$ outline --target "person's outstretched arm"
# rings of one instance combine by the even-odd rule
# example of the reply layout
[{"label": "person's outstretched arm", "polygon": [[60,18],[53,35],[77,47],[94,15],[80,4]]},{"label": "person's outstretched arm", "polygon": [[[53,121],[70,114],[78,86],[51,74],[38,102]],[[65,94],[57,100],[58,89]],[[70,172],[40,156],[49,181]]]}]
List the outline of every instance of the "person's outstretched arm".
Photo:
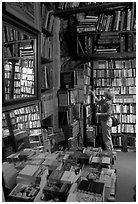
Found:
[{"label": "person's outstretched arm", "polygon": [[91,93],[92,93],[96,103],[100,105],[103,103],[104,99],[98,99],[94,92],[95,91],[91,91]]}]

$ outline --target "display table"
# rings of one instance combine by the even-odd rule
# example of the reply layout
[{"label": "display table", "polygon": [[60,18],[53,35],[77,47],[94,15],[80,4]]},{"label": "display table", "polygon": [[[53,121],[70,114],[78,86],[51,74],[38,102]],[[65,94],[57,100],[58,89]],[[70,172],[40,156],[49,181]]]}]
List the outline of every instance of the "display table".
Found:
[{"label": "display table", "polygon": [[[112,161],[116,159],[116,153],[106,152],[108,151],[102,151],[101,148],[96,148],[89,147],[85,148],[76,148],[64,151],[57,151],[53,153],[41,153],[38,151],[32,150],[28,158],[24,157],[25,161],[20,163],[20,154],[16,155],[11,156],[7,159],[9,163],[13,163],[18,172],[16,181],[17,183],[15,187],[11,192],[9,196],[9,201],[18,201],[47,202],[53,201],[56,202],[100,202],[115,201],[116,175],[116,170],[113,168]],[[21,152],[21,156],[26,154]],[[26,185],[26,189],[22,187]],[[14,159],[15,156],[16,162]]]}]

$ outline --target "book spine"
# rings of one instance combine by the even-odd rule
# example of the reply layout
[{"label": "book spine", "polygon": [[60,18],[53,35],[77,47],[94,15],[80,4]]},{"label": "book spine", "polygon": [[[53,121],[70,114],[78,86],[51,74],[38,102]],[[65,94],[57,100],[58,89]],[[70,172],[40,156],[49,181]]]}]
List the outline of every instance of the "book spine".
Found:
[{"label": "book spine", "polygon": [[127,11],[127,21],[126,30],[129,31],[130,31],[131,27],[131,10],[129,8]]}]

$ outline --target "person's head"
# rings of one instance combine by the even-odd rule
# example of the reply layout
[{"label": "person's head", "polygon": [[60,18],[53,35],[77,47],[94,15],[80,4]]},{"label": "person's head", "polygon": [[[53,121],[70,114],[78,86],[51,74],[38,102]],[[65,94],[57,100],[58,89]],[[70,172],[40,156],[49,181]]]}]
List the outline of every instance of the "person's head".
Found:
[{"label": "person's head", "polygon": [[104,97],[108,100],[113,100],[113,93],[109,90],[111,89],[106,89],[104,92]]}]

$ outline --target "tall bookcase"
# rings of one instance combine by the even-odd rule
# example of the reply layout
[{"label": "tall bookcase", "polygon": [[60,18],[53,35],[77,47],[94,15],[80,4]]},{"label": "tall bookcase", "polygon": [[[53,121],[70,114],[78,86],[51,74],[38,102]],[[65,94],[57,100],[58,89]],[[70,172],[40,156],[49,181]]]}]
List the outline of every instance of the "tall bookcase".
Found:
[{"label": "tall bookcase", "polygon": [[[136,6],[135,2],[116,2],[108,3],[100,2],[102,3],[86,2],[87,3],[78,2],[74,3],[70,2],[71,3],[60,3],[56,5],[56,15],[61,17],[65,16],[68,17],[71,15],[76,15],[77,27],[76,25],[77,38],[76,36],[77,55],[76,59],[86,62],[92,62],[93,70],[93,88],[96,89],[96,94],[100,97],[105,87],[109,87],[115,92],[114,105],[114,109],[117,113],[117,117],[119,117],[121,124],[116,128],[112,128],[113,134],[113,139],[114,145],[121,146],[125,152],[129,145],[134,147],[135,139],[135,134],[136,118],[135,110],[136,106],[135,99],[136,95],[135,94],[136,84],[135,80],[136,76],[136,67],[135,63],[136,55]],[[99,126],[96,133],[101,135],[101,130]],[[93,107],[92,111],[94,117],[94,109],[96,108],[93,103]],[[94,124],[96,122],[95,117],[92,120]]]},{"label": "tall bookcase", "polygon": [[3,159],[7,156],[14,152],[18,151],[26,147],[30,147],[32,141],[30,135],[34,132],[34,128],[36,132],[41,126],[40,122],[39,103],[39,84],[38,86],[39,72],[38,68],[39,62],[39,42],[39,31],[31,27],[26,23],[24,23],[19,19],[10,13],[6,10],[5,3],[3,3],[2,26],[2,56],[3,64],[2,71],[3,89],[2,126],[2,147]]},{"label": "tall bookcase", "polygon": [[57,131],[58,129],[58,109],[57,105],[58,101],[57,94],[57,90],[59,89],[60,67],[60,60],[58,54],[60,54],[59,37],[59,33],[60,23],[58,19],[54,16],[54,3],[46,2],[41,2],[41,18],[42,22],[41,29],[41,51],[40,55],[41,59],[41,118],[42,128],[54,127],[54,130]]},{"label": "tall bookcase", "polygon": [[[3,3],[3,83],[4,81],[3,92],[4,99],[3,106],[3,146],[6,151],[5,141],[9,140],[9,151],[18,151],[19,147],[22,148],[23,138],[24,137],[28,139],[28,145],[33,147],[34,146],[43,145],[42,136],[42,128],[46,128],[51,127],[58,132],[58,104],[57,91],[59,88],[60,60],[59,55],[60,51],[59,40],[59,36],[60,22],[58,18],[53,15],[54,7],[55,3],[45,2],[38,3],[32,2],[28,7],[27,3]],[[34,8],[32,19],[25,20],[27,15],[24,11],[31,7]],[[21,15],[18,11],[23,9]],[[22,141],[15,141],[21,139]],[[30,21],[34,18],[33,22]],[[15,8],[16,12],[13,12]],[[24,19],[22,15],[25,15]],[[8,145],[7,150],[8,152]]]},{"label": "tall bookcase", "polygon": [[[52,5],[47,3],[41,3],[41,23],[42,21],[41,28],[41,50],[40,54],[41,60],[41,113],[42,127],[45,125],[46,128],[49,125],[53,126],[52,125],[52,118],[53,110],[52,112],[53,106],[53,95],[52,91],[53,85],[53,63],[52,65],[53,59],[53,30],[54,18]],[[45,124],[46,117],[47,118],[50,117],[49,122],[49,123],[50,124]]]},{"label": "tall bookcase", "polygon": [[59,127],[63,130],[65,138],[65,144],[68,145],[73,144],[74,146],[78,146],[78,135],[80,131],[79,128],[79,107],[80,109],[78,102],[78,72],[76,71],[72,71],[67,70],[69,71],[64,71],[60,72],[60,89],[58,92],[58,105],[59,123]]},{"label": "tall bookcase", "polygon": [[86,146],[89,144],[87,143],[93,143],[95,138],[93,136],[93,131],[90,131],[93,129],[92,124],[92,113],[91,115],[92,107],[91,105],[92,103],[91,91],[92,87],[92,68],[91,62],[88,62],[82,65],[77,67],[78,73],[78,95],[79,99],[78,99],[80,104],[82,105],[83,109],[82,114],[80,118],[81,136],[82,134],[83,141],[83,145]]},{"label": "tall bookcase", "polygon": [[[40,3],[33,3],[29,6],[34,6],[37,11],[37,16],[34,9],[34,20],[38,16],[37,22],[40,26],[29,23],[25,21],[13,12],[14,6],[20,7],[20,4],[12,4],[3,3],[3,44],[3,95],[4,100],[3,105],[2,130],[2,137],[4,157],[25,147],[34,147],[43,145],[42,131],[42,127],[53,126],[54,105],[55,93],[53,95],[53,87],[56,80],[53,80],[53,32],[54,26],[53,3],[44,2]],[[8,10],[8,6],[13,8]],[[54,125],[58,122],[54,121]],[[27,4],[22,5],[27,7]],[[22,9],[22,7],[17,9]]]},{"label": "tall bookcase", "polygon": [[[93,64],[93,68],[94,86],[96,93],[96,95],[100,98],[104,91],[107,87],[111,89],[114,93],[115,94],[113,102],[114,113],[116,113],[116,118],[117,116],[121,124],[116,127],[112,127],[112,129],[113,143],[115,147],[120,147],[124,149],[125,151],[127,146],[135,147],[136,122],[136,68],[135,59],[127,59],[121,60],[116,59],[112,60],[104,60],[94,61]],[[126,141],[126,137],[128,137],[128,141]]]},{"label": "tall bookcase", "polygon": [[7,15],[3,13],[2,36],[2,45],[3,50],[2,54],[3,60],[3,107],[10,106],[28,101],[38,100],[39,95],[39,91],[36,85],[38,78],[38,69],[37,71],[38,63],[38,32],[31,30],[30,27],[26,27],[16,20],[12,19]]}]

